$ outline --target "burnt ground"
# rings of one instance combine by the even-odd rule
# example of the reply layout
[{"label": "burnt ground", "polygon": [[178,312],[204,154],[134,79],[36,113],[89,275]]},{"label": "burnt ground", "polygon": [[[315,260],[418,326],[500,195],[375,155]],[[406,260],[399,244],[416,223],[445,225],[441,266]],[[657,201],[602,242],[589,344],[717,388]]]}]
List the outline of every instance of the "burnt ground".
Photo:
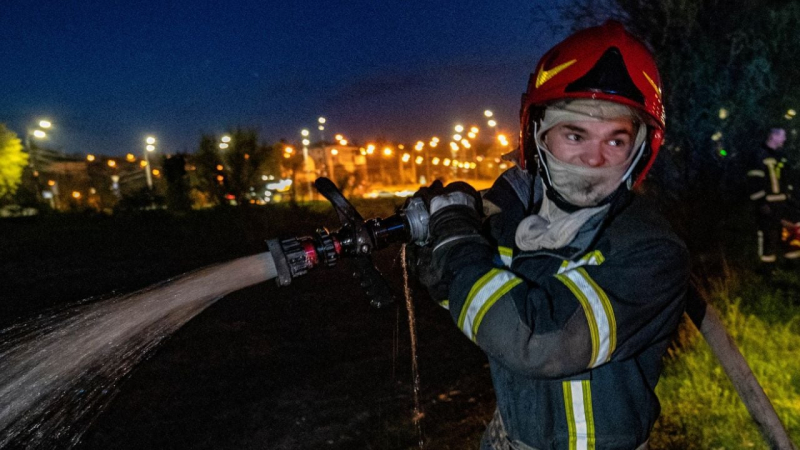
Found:
[{"label": "burnt ground", "polygon": [[[81,449],[303,449],[307,448],[390,449],[418,448],[419,435],[412,419],[414,410],[408,318],[403,298],[381,311],[371,308],[345,262],[335,268],[313,272],[282,289],[270,281],[227,295],[180,329],[118,385],[112,403],[98,416],[77,447]],[[263,251],[263,238],[308,233],[319,225],[337,227],[329,209],[274,209],[206,211],[179,218],[162,213],[115,217],[57,216],[0,222],[0,284],[4,286],[0,306],[0,328],[48,308],[114,292],[128,292],[205,265]],[[423,438],[428,449],[476,448],[482,429],[491,416],[494,402],[485,356],[454,327],[447,312],[435,305],[420,286],[412,286],[417,319]],[[399,294],[403,291],[398,246],[377,254],[376,262]],[[365,217],[389,214],[393,204],[358,205]]]}]

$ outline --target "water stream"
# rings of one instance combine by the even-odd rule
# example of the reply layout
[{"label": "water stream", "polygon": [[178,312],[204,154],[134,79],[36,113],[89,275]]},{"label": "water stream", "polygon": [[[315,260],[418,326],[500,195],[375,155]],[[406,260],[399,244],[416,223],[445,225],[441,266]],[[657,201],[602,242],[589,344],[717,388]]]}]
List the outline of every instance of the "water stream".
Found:
[{"label": "water stream", "polygon": [[425,414],[421,409],[419,396],[420,390],[420,380],[417,353],[417,336],[415,318],[415,312],[409,285],[409,280],[406,256],[406,244],[403,243],[401,253],[402,266],[403,272],[404,292],[409,319],[409,328],[411,343],[411,358],[413,389],[413,395],[414,407],[412,420],[415,424],[419,440],[418,444],[421,450],[424,446],[424,442],[421,421]]},{"label": "water stream", "polygon": [[0,331],[0,447],[12,446],[16,448],[68,448],[76,444],[97,415],[110,403],[116,391],[116,384],[166,338],[195,316],[226,294],[264,281],[276,276],[274,261],[267,252],[200,269],[134,293],[47,313]]}]

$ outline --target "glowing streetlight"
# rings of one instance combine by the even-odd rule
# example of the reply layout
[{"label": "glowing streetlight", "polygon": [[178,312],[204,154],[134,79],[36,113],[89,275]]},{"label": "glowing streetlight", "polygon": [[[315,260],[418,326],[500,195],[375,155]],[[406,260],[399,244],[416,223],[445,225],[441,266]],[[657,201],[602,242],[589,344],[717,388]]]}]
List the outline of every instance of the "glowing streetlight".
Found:
[{"label": "glowing streetlight", "polygon": [[339,153],[338,149],[334,148],[333,149],[332,148],[330,152],[331,154],[331,155],[335,156],[339,154]]},{"label": "glowing streetlight", "polygon": [[302,130],[301,131],[301,135],[305,137],[309,136],[310,133],[308,129],[304,129]]},{"label": "glowing streetlight", "polygon": [[490,110],[485,110],[484,113],[485,117],[489,118],[493,116],[493,112]]},{"label": "glowing streetlight", "polygon": [[339,144],[344,146],[348,144],[348,141],[345,139],[341,139],[337,142],[339,142]]},{"label": "glowing streetlight", "polygon": [[406,163],[410,160],[411,156],[409,153],[404,153],[402,156],[402,162]]},{"label": "glowing streetlight", "polygon": [[472,126],[470,129],[470,133],[476,134],[479,133],[479,128],[476,126]]},{"label": "glowing streetlight", "polygon": [[493,119],[491,119],[487,121],[488,126],[493,128],[497,126],[497,122]]},{"label": "glowing streetlight", "polygon": [[113,168],[116,167],[116,161],[112,159],[111,159],[107,161],[107,164],[108,166]]},{"label": "glowing streetlight", "polygon": [[463,132],[464,128],[463,125],[459,124],[457,124],[456,126],[455,124],[454,130],[458,133],[459,133]]},{"label": "glowing streetlight", "polygon": [[376,148],[375,145],[371,144],[369,144],[366,149],[366,153],[371,156],[374,152]]},{"label": "glowing streetlight", "polygon": [[335,136],[335,140],[338,141],[340,141],[344,139],[343,135],[341,134],[336,134]]},{"label": "glowing streetlight", "polygon": [[227,135],[223,135],[225,136],[222,136],[221,141],[224,143],[229,143],[231,141],[231,137]]},{"label": "glowing streetlight", "polygon": [[383,150],[383,154],[388,157],[389,156],[393,155],[391,154],[393,153],[391,148],[389,147],[385,147]]},{"label": "glowing streetlight", "polygon": [[453,152],[457,152],[459,150],[459,146],[454,142],[450,142],[450,147]]},{"label": "glowing streetlight", "polygon": [[325,124],[326,122],[326,118],[324,117],[319,117],[318,119],[318,123],[321,124]]},{"label": "glowing streetlight", "polygon": [[308,139],[303,139],[302,142],[303,145],[307,147],[310,143],[310,140]]},{"label": "glowing streetlight", "polygon": [[95,161],[95,156],[91,154],[88,154],[87,157],[87,161],[91,162]]},{"label": "glowing streetlight", "polygon": [[50,121],[46,120],[40,120],[39,122],[39,126],[42,128],[48,129],[49,128],[53,125],[52,124]]},{"label": "glowing streetlight", "polygon": [[415,159],[415,164],[420,165],[421,165],[424,160],[425,159],[421,156],[417,156]]},{"label": "glowing streetlight", "polygon": [[44,138],[47,136],[45,132],[41,130],[37,129],[32,132],[33,136],[40,139]]},{"label": "glowing streetlight", "polygon": [[457,133],[453,135],[453,140],[456,141],[461,141],[463,139],[462,135]]},{"label": "glowing streetlight", "polygon": [[151,166],[149,162],[149,153],[155,151],[155,147],[156,139],[152,136],[148,136],[145,140],[146,144],[144,153],[146,165],[143,167],[146,174],[146,178],[148,189],[153,190],[153,184],[151,170]]},{"label": "glowing streetlight", "polygon": [[134,162],[135,160],[135,156],[132,154],[128,153],[126,156],[126,160],[129,162]]},{"label": "glowing streetlight", "polygon": [[420,141],[417,141],[414,148],[415,148],[416,151],[422,151],[424,147],[424,142]]}]

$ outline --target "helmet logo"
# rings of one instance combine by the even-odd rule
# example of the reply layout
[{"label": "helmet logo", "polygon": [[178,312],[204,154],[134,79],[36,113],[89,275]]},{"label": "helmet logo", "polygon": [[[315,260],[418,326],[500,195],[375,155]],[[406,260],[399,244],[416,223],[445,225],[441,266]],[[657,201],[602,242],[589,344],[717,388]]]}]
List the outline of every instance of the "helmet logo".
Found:
[{"label": "helmet logo", "polygon": [[658,98],[660,99],[662,98],[662,94],[661,90],[648,74],[644,71],[642,71],[643,74],[646,79],[654,89],[657,94]]},{"label": "helmet logo", "polygon": [[551,79],[556,75],[578,61],[574,58],[573,60],[566,62],[555,67],[549,70],[545,70],[543,65],[536,78],[535,86],[537,89]]}]

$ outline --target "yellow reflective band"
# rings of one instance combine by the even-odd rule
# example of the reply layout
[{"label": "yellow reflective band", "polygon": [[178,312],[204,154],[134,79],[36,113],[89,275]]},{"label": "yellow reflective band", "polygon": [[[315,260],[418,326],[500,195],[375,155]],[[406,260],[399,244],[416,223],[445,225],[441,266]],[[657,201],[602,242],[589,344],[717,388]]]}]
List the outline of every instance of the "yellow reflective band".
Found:
[{"label": "yellow reflective band", "polygon": [[449,301],[450,300],[446,299],[439,302],[439,305],[445,309],[449,310]]},{"label": "yellow reflective band", "polygon": [[588,367],[592,367],[597,358],[599,343],[599,334],[593,312],[587,298],[574,282],[569,278],[563,274],[555,276],[566,285],[578,300],[583,309],[587,319],[592,346],[590,361]]},{"label": "yellow reflective band", "polygon": [[569,450],[595,450],[595,427],[593,419],[593,411],[592,404],[591,389],[589,380],[582,380],[578,381],[563,381],[562,386],[569,439]]},{"label": "yellow reflective band", "polygon": [[661,99],[662,95],[661,89],[659,88],[653,80],[646,72],[642,71],[642,72],[646,79],[654,89],[656,92],[659,99]]},{"label": "yellow reflective band", "polygon": [[600,362],[607,362],[611,357],[616,347],[616,321],[612,306],[608,297],[604,291],[585,271],[584,268],[579,269],[598,295],[608,321],[609,333],[608,355],[605,360]]},{"label": "yellow reflective band", "polygon": [[598,265],[602,264],[606,260],[602,254],[599,250],[595,250],[588,253],[582,257],[577,261],[564,260],[561,265],[557,272],[558,274],[586,265]]},{"label": "yellow reflective band", "polygon": [[523,281],[519,278],[513,277],[502,285],[495,293],[491,295],[484,305],[480,309],[474,321],[471,339],[475,341],[478,334],[478,329],[486,313],[497,301],[500,298]]},{"label": "yellow reflective band", "polygon": [[770,179],[772,191],[773,195],[779,193],[779,174],[776,170],[776,165],[777,161],[773,158],[765,158],[763,162],[769,170]]},{"label": "yellow reflective band", "polygon": [[488,309],[501,297],[521,281],[510,272],[499,269],[492,269],[474,284],[469,293],[466,301],[459,315],[458,326],[467,337],[474,341],[476,336],[476,332],[480,322]]},{"label": "yellow reflective band", "polygon": [[510,247],[498,246],[498,252],[500,256],[501,260],[506,267],[510,267],[513,257],[513,251]]},{"label": "yellow reflective band", "polygon": [[763,190],[757,192],[752,194],[749,196],[751,200],[756,200],[762,198],[766,196],[766,192]]},{"label": "yellow reflective band", "polygon": [[589,368],[594,367],[608,361],[616,345],[616,324],[611,304],[603,289],[593,281],[583,267],[555,276],[567,286],[579,302],[584,310],[586,316],[592,342],[592,353]]},{"label": "yellow reflective band", "polygon": [[559,65],[549,70],[545,70],[543,65],[541,69],[536,78],[535,86],[537,89],[551,79],[556,75],[567,68],[573,64],[578,60],[575,59]]},{"label": "yellow reflective band", "polygon": [[772,195],[767,195],[766,197],[766,201],[769,202],[783,201],[787,200],[787,198],[786,194],[774,194]]},{"label": "yellow reflective band", "polygon": [[762,170],[751,170],[747,172],[747,176],[760,177],[765,177],[765,172]]}]

